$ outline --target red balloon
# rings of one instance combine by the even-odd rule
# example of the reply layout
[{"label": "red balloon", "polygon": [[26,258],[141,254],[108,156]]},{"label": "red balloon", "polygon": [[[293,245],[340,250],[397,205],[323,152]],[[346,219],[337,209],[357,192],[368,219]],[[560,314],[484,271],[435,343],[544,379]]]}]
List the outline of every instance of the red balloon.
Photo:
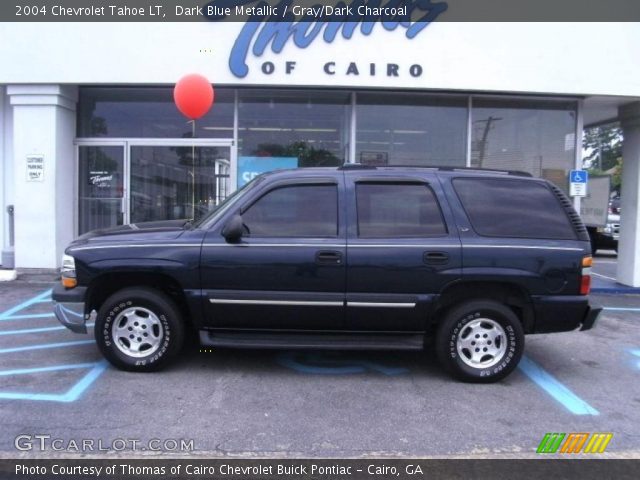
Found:
[{"label": "red balloon", "polygon": [[191,120],[195,120],[201,117],[207,113],[211,107],[214,101],[214,91],[212,86],[208,80],[203,76],[198,74],[190,74],[181,78],[176,84],[174,88],[174,102],[181,113]]}]

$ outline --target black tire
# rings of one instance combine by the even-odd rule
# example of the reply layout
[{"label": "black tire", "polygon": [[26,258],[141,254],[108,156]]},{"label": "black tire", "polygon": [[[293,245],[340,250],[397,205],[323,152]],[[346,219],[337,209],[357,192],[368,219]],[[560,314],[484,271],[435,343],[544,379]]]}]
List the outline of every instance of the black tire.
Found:
[{"label": "black tire", "polygon": [[[133,287],[121,290],[110,296],[99,309],[95,324],[95,337],[99,348],[106,359],[119,369],[138,372],[146,372],[155,371],[165,366],[180,350],[184,341],[184,326],[179,309],[171,299],[157,290],[141,287]],[[138,352],[134,354],[131,347],[134,343],[128,344],[129,340],[124,336],[114,339],[114,329],[118,325],[131,331],[133,342],[138,341]],[[121,314],[127,312],[132,315],[131,326],[126,323],[130,321]],[[150,342],[157,343],[155,347]],[[132,351],[130,356],[126,351]],[[133,325],[135,319],[139,320]],[[149,323],[142,327],[145,322]]]},{"label": "black tire", "polygon": [[[503,379],[515,369],[520,360],[524,350],[524,333],[521,323],[513,311],[506,306],[491,300],[473,300],[449,309],[445,314],[438,329],[436,337],[436,352],[438,359],[444,368],[455,377],[463,381],[478,383],[491,383]],[[482,349],[490,352],[498,347],[505,349],[498,355],[487,354],[478,360],[477,365],[471,365],[473,352],[465,347],[458,351],[458,338],[462,340],[474,341],[479,348],[471,347],[482,356]],[[469,335],[474,325],[477,332],[473,339]],[[483,338],[482,331],[487,331],[488,338]],[[473,322],[479,319],[487,319],[488,322]],[[504,335],[500,335],[498,326],[502,328]],[[494,337],[494,343],[489,339]],[[481,335],[477,340],[476,335]]]},{"label": "black tire", "polygon": [[592,254],[592,256],[595,256],[598,249],[598,243],[596,237],[596,233],[589,232],[589,236]]}]

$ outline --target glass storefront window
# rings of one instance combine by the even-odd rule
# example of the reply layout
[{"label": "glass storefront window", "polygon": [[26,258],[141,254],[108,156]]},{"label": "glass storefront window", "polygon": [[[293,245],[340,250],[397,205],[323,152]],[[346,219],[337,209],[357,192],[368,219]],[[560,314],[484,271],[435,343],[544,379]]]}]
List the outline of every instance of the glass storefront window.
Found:
[{"label": "glass storefront window", "polygon": [[228,188],[229,147],[196,146],[193,150],[195,158],[192,154],[192,146],[131,146],[131,223],[160,220],[181,219],[198,219],[207,214],[225,199]]},{"label": "glass storefront window", "polygon": [[567,192],[567,172],[575,166],[576,102],[505,99],[490,99],[474,98],[472,110],[472,140],[471,165],[477,167],[524,171],[551,181]]},{"label": "glass storefront window", "polygon": [[124,151],[122,146],[80,146],[79,151],[78,205],[79,209],[78,226],[80,235],[92,230],[114,227],[123,224],[124,165]]},{"label": "glass storefront window", "polygon": [[[337,166],[343,164],[347,158],[350,118],[350,96],[347,92],[278,90],[239,90],[238,121],[239,164],[242,165],[244,158],[251,159],[253,166],[263,158],[266,168],[256,168],[256,172],[278,168],[282,165],[303,167],[320,166]],[[238,177],[242,181],[243,172],[239,172]]]},{"label": "glass storefront window", "polygon": [[357,135],[356,162],[372,165],[419,165],[466,166],[467,97],[433,96],[409,94],[357,93]]},{"label": "glass storefront window", "polygon": [[[117,88],[113,87],[82,87],[80,91],[77,134],[81,138],[94,137],[105,138],[109,137],[148,138],[190,138],[192,134],[192,125],[178,110],[173,101],[173,89],[169,87],[150,88],[138,87]],[[206,115],[196,121],[196,138],[233,138],[234,90],[216,86],[214,105]]]}]

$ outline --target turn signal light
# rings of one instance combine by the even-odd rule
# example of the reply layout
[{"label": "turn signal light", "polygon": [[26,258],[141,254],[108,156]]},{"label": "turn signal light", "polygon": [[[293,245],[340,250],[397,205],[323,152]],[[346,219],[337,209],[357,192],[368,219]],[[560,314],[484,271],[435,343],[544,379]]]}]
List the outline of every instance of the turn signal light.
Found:
[{"label": "turn signal light", "polygon": [[66,288],[73,288],[77,286],[77,280],[76,278],[62,277],[61,278],[62,285]]}]

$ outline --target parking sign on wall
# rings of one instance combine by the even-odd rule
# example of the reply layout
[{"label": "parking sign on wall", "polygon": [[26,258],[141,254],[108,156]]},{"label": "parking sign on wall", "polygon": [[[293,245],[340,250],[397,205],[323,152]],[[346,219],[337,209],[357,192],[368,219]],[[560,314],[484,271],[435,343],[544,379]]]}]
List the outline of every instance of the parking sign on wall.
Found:
[{"label": "parking sign on wall", "polygon": [[577,197],[583,197],[587,195],[588,172],[583,170],[571,170],[569,178],[570,180],[570,196]]}]

